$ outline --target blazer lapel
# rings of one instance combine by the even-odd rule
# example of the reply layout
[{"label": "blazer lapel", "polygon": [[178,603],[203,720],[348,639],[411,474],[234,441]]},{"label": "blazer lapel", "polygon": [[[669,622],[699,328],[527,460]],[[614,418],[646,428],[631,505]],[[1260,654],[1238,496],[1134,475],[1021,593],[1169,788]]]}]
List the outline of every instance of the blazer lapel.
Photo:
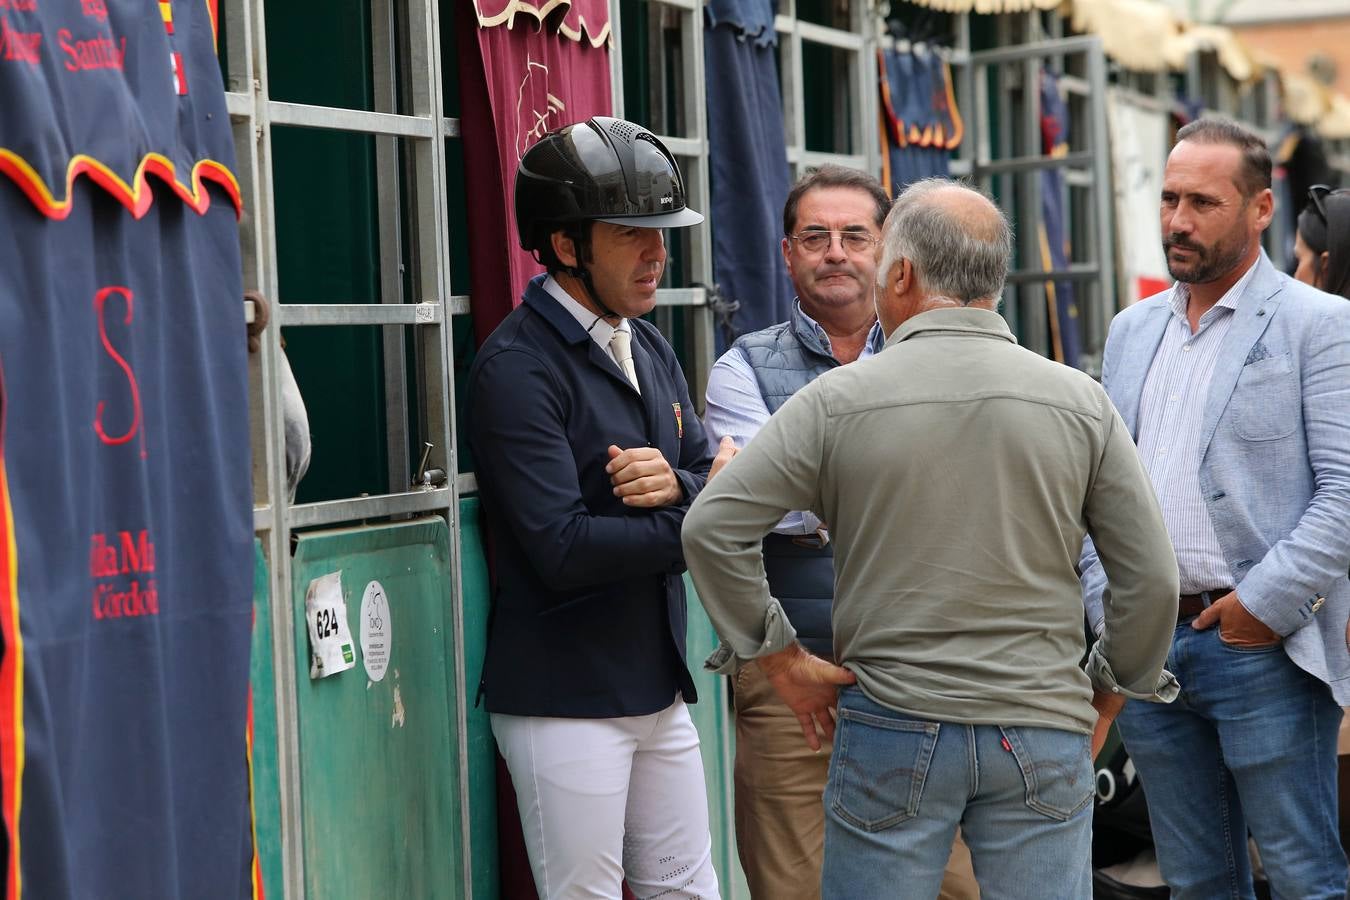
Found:
[{"label": "blazer lapel", "polygon": [[[588,338],[588,354],[591,364],[599,368],[609,377],[619,383],[622,387],[635,394],[638,393],[607,350],[601,348],[595,341]],[[644,383],[639,364],[639,384]],[[636,348],[637,344],[635,340],[632,346]]]},{"label": "blazer lapel", "polygon": [[1216,429],[1218,420],[1226,407],[1253,347],[1267,328],[1281,299],[1279,275],[1262,251],[1256,273],[1240,298],[1234,314],[1235,318],[1218,352],[1203,413],[1200,436],[1201,456],[1202,460]]},{"label": "blazer lapel", "polygon": [[1129,342],[1129,348],[1138,347],[1137,351],[1127,348],[1112,375],[1113,384],[1120,386],[1111,391],[1113,400],[1132,437],[1137,438],[1137,422],[1143,386],[1149,369],[1167,327],[1172,318],[1172,310],[1164,296],[1150,310],[1138,327],[1140,334],[1138,338]]},{"label": "blazer lapel", "polygon": [[[567,309],[551,296],[543,286],[543,276],[538,276],[529,283],[523,301],[550,323],[565,343],[573,345],[585,344],[589,362],[632,391],[633,387],[606,349],[600,347]],[[639,363],[639,384],[643,382]],[[633,345],[635,352],[639,342],[635,339]]]}]

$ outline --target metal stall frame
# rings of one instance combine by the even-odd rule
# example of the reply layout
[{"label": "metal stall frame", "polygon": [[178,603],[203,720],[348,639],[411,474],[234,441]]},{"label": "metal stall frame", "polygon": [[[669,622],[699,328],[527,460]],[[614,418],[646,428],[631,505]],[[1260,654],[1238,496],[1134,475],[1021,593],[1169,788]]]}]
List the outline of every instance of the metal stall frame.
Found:
[{"label": "metal stall frame", "polygon": [[[234,132],[240,180],[247,212],[240,230],[245,285],[260,288],[273,304],[275,325],[263,333],[262,350],[250,373],[253,434],[255,499],[254,524],[269,565],[280,797],[283,897],[305,897],[305,869],[295,642],[297,624],[292,617],[290,541],[293,529],[415,514],[438,514],[449,523],[455,672],[464,685],[463,608],[460,582],[458,501],[463,484],[457,479],[450,316],[468,311],[467,297],[451,297],[445,139],[459,137],[459,121],[443,117],[438,2],[427,0],[395,5],[389,0],[371,0],[375,111],[318,106],[273,100],[269,93],[264,0],[226,0],[222,10],[229,38],[226,98]],[[280,327],[357,325],[382,327],[391,485],[409,485],[405,491],[292,505],[286,496],[284,433],[279,392]],[[279,290],[272,163],[272,128],[277,125],[324,129],[376,137],[381,281],[377,303],[285,304]],[[427,464],[453,474],[446,485],[413,485],[409,476],[408,430],[409,394],[404,364],[404,330],[413,325],[421,363],[420,419],[439,444],[430,451]],[[465,861],[471,857],[467,796],[466,696],[456,692],[457,746],[461,816],[458,828]],[[408,140],[407,175],[410,181],[411,234],[401,233],[397,140]],[[399,263],[404,241],[410,242],[414,302],[405,302]],[[409,114],[395,111],[400,59]],[[471,889],[468,864],[458,876],[467,897]]]},{"label": "metal stall frame", "polygon": [[[876,126],[879,102],[877,94],[878,74],[876,54],[878,36],[874,3],[857,0],[847,1],[849,30],[835,28],[799,19],[796,0],[783,0],[782,9],[775,17],[774,26],[779,38],[781,89],[789,166],[792,180],[796,180],[809,168],[832,164],[863,170],[875,176],[880,173],[880,144]],[[804,92],[803,47],[805,43],[827,46],[850,54],[848,93],[859,100],[858,113],[844,122],[849,131],[850,153],[808,150]]]},{"label": "metal stall frame", "polygon": [[[648,0],[648,6],[672,12],[679,18],[680,46],[687,51],[680,64],[680,83],[676,89],[682,101],[680,113],[685,124],[684,134],[659,133],[658,137],[681,164],[690,206],[706,215],[710,213],[709,148],[705,96],[706,85],[703,52],[703,0]],[[690,392],[701,415],[708,374],[715,359],[715,327],[705,285],[713,283],[710,227],[706,223],[694,230],[688,259],[670,259],[662,282],[667,285],[657,291],[656,323],[669,340],[673,334],[675,314],[687,308],[691,335],[686,345]],[[624,33],[619,0],[608,0],[612,40],[610,66],[613,115],[625,118],[625,107],[622,56]],[[674,266],[683,266],[686,287],[670,287]],[[663,56],[649,61],[659,72]]]},{"label": "metal stall frame", "polygon": [[[1015,183],[1016,267],[1009,273],[1003,310],[1023,345],[1042,355],[1048,355],[1046,283],[1066,280],[1095,287],[1078,305],[1085,320],[1083,331],[1083,365],[1090,373],[1098,370],[1107,327],[1116,303],[1112,188],[1105,103],[1106,64],[1100,39],[1094,36],[1066,38],[1034,40],[970,54],[974,111],[967,121],[973,136],[972,177],[981,188],[992,193],[994,177],[1010,175]],[[1070,264],[1065,270],[1044,270],[1039,239],[1041,216],[1041,172],[1053,168],[1065,169],[1065,187],[1091,190],[1096,198],[1087,222],[1073,218],[1065,224],[1072,242],[1080,251],[1091,250],[1096,258]],[[1041,152],[1038,92],[1041,64],[1050,59],[1062,60],[1083,56],[1085,77],[1062,76],[1060,91],[1080,97],[1089,118],[1082,136],[1085,146],[1056,157]],[[996,136],[990,134],[991,97],[986,73],[993,68],[999,110],[1020,129],[1020,153],[1015,155],[1011,128],[1004,126]],[[1033,12],[1027,18],[1032,35],[1040,34],[1040,18]],[[1000,20],[1001,32],[1009,22]],[[1010,198],[1002,198],[1006,210]]]}]

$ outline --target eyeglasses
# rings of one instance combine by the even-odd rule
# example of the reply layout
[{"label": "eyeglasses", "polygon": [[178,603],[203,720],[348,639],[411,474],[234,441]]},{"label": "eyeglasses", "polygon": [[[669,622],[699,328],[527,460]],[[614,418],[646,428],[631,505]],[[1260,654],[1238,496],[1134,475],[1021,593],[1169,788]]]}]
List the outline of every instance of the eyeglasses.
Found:
[{"label": "eyeglasses", "polygon": [[835,235],[839,236],[842,247],[848,252],[860,254],[871,250],[880,239],[865,232],[857,231],[835,231],[812,229],[789,236],[805,251],[812,254],[824,253],[830,245]]},{"label": "eyeglasses", "polygon": [[1308,198],[1318,215],[1324,223],[1329,223],[1328,213],[1326,205],[1326,198],[1330,196],[1343,196],[1350,193],[1347,189],[1336,189],[1324,184],[1310,186],[1308,193]]}]

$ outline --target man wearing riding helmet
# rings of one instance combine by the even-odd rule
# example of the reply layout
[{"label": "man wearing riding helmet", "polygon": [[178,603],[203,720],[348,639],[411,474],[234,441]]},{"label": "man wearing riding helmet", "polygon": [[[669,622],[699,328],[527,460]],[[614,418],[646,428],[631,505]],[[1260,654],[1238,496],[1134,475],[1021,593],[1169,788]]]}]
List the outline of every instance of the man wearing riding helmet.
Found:
[{"label": "man wearing riding helmet", "polygon": [[638,317],[652,310],[666,258],[662,228],[691,226],[704,218],[687,207],[681,172],[661,141],[641,127],[619,119],[597,117],[549,133],[525,153],[517,172],[515,202],[520,241],[549,271],[528,283],[522,302],[483,343],[470,374],[469,433],[495,561],[492,610],[480,691],[513,781],[532,870],[540,897],[619,897],[623,878],[637,896],[717,898],[698,738],[685,705],[697,697],[685,660],[686,613],[680,529],[686,510],[705,482],[735,451],[730,445],[714,459],[673,350],[652,325]]}]

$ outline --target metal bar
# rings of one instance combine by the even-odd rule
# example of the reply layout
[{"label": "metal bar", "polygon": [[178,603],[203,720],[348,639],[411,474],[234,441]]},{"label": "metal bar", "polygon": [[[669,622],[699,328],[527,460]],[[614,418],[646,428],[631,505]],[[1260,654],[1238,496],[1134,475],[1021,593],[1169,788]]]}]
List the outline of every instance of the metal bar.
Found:
[{"label": "metal bar", "polygon": [[234,113],[233,109],[229,107],[229,92],[240,94],[252,98],[252,59],[253,49],[250,31],[250,19],[248,5],[242,0],[225,0],[219,8],[225,30],[229,37],[227,50],[225,87],[227,94],[227,109]]},{"label": "metal bar", "polygon": [[450,315],[466,315],[471,312],[470,299],[469,295],[457,295],[449,297],[446,305],[446,309]]},{"label": "metal bar", "polygon": [[685,306],[698,307],[707,305],[706,289],[702,287],[690,287],[686,288],[673,288],[657,289],[656,294],[656,303],[658,307],[668,307]]},{"label": "metal bar", "polygon": [[1032,155],[995,160],[976,160],[974,166],[976,172],[992,174],[1019,173],[1049,169],[1072,167],[1088,167],[1095,163],[1094,153],[1090,151],[1078,151],[1059,156],[1041,155]]},{"label": "metal bar", "polygon": [[[285,490],[284,420],[279,397],[280,327],[265,330],[262,354],[267,432],[265,440],[267,499],[273,518],[264,544],[269,565],[277,745],[282,869],[280,895],[295,900],[305,900],[305,868],[299,722],[296,679],[297,668],[291,582],[289,499]],[[249,68],[246,75],[252,96],[251,113],[252,131],[247,162],[253,189],[253,215],[245,218],[243,246],[252,246],[255,256],[250,266],[258,286],[278,309],[280,300],[277,264],[275,203],[272,179],[271,110],[268,78],[265,0],[230,0],[241,3],[246,13]]]},{"label": "metal bar", "polygon": [[971,53],[972,64],[979,67],[1009,63],[1022,62],[1028,59],[1036,59],[1055,54],[1067,55],[1091,52],[1091,47],[1100,45],[1100,38],[1093,36],[1082,36],[1052,41],[1039,41]]},{"label": "metal bar", "polygon": [[839,154],[820,151],[808,151],[800,147],[790,147],[787,154],[789,162],[803,168],[808,167],[816,167],[827,164],[834,164],[857,169],[865,169],[867,164],[866,156],[857,154]]},{"label": "metal bar", "polygon": [[[1041,165],[1015,165],[1007,170],[1015,172],[1019,190],[1018,239],[1021,268],[1032,269],[1041,266],[1040,232],[1042,221],[1042,198]],[[1032,282],[1020,286],[1018,293],[1022,328],[1017,337],[1023,345],[1042,355],[1049,355],[1050,351],[1047,293],[1042,285]],[[1041,57],[1021,56],[1021,100],[1019,124],[1022,130],[1022,146],[1027,160],[1034,159],[1032,148],[1039,148],[1041,144],[1039,108],[1039,80],[1041,68]],[[1015,164],[1020,161],[1015,159],[1002,162]]]},{"label": "metal bar", "polygon": [[[686,137],[660,136],[661,140],[673,155],[680,157],[689,157],[698,156],[706,152],[706,141],[701,137]],[[698,98],[702,94],[695,93],[691,95]]]},{"label": "metal bar", "polygon": [[1094,164],[1097,195],[1095,205],[1096,218],[1091,245],[1097,249],[1100,272],[1097,303],[1090,305],[1086,325],[1092,353],[1097,356],[1103,351],[1109,322],[1117,307],[1115,262],[1114,215],[1114,192],[1110,166],[1110,148],[1106,106],[1107,69],[1104,52],[1099,41],[1088,55],[1088,77],[1093,89],[1089,97],[1092,121],[1091,150],[1096,157]]},{"label": "metal bar", "polygon": [[457,489],[461,496],[470,493],[476,493],[478,489],[475,472],[466,472],[460,473],[456,476],[456,483]]},{"label": "metal bar", "polygon": [[[683,101],[686,105],[686,122],[698,148],[697,154],[692,156],[689,180],[702,211],[711,214],[710,164],[708,158],[708,129],[706,105],[707,88],[704,64],[704,32],[702,11],[695,6],[682,16],[683,44],[691,49],[685,63]],[[707,306],[706,289],[689,287],[686,305],[692,307],[685,314],[685,321],[690,324],[685,343],[690,350],[689,385],[696,407],[702,403],[714,357],[712,310]],[[690,258],[688,268],[691,281],[707,284],[713,282],[713,252],[710,226],[705,223],[695,229],[689,237]],[[676,297],[674,293],[657,297],[658,305]]]},{"label": "metal bar", "polygon": [[251,118],[253,114],[253,97],[251,93],[227,91],[225,94],[227,111],[233,119],[244,119]]},{"label": "metal bar", "polygon": [[[459,862],[462,896],[473,897],[472,860],[490,850],[473,848],[469,807],[467,697],[470,682],[466,674],[464,642],[464,612],[458,492],[454,476],[458,469],[454,399],[453,328],[416,329],[415,339],[420,342],[418,402],[426,440],[441,445],[433,450],[433,465],[439,463],[450,476],[449,487],[423,493],[436,494],[449,524],[448,558],[451,574],[449,587],[455,687],[456,747],[460,817]],[[413,296],[439,298],[451,297],[449,263],[450,233],[447,204],[445,139],[414,143],[407,163],[414,213],[409,223]],[[437,124],[438,133],[444,120],[440,3],[436,0],[407,0],[409,46],[408,65],[412,77],[413,112]]]},{"label": "metal bar", "polygon": [[622,36],[620,0],[608,0],[608,8],[610,23],[610,32],[609,65],[611,84],[611,102],[613,115],[618,118],[625,118],[624,109],[622,56]]},{"label": "metal bar", "polygon": [[[785,102],[789,91],[791,98],[791,117],[785,124],[785,134],[790,135],[789,160],[793,160],[792,150],[796,150],[800,161],[800,155],[806,153],[806,130],[805,125],[802,44],[800,32],[794,27],[789,40],[790,58],[784,61],[781,69],[785,80]],[[800,169],[795,174],[800,174]]]},{"label": "metal bar", "polygon": [[278,125],[338,130],[360,133],[415,138],[431,138],[437,136],[437,123],[441,120],[422,117],[276,101],[268,101],[271,123]]},{"label": "metal bar", "polygon": [[254,510],[254,528],[255,534],[263,534],[269,531],[274,527],[275,519],[273,508],[269,505],[265,504],[263,505],[255,505]]},{"label": "metal bar", "polygon": [[[402,229],[403,203],[400,173],[400,147],[398,138],[381,135],[374,137],[376,193],[376,230],[378,245],[379,303],[395,307],[403,302]],[[403,329],[383,328],[381,334],[383,395],[387,485],[392,491],[410,485],[410,441],[408,433],[408,383]],[[399,74],[395,61],[407,56],[406,31],[397,21],[395,0],[368,0],[370,12],[371,64],[374,107],[379,113],[398,114],[399,85],[417,73]]]},{"label": "metal bar", "polygon": [[[1014,155],[1014,128],[1007,121],[993,134],[992,114],[994,109],[1005,111],[1010,116],[1014,115],[1014,94],[1011,82],[1015,80],[1006,66],[992,66],[992,87],[988,68],[975,66],[972,53],[972,70],[978,87],[982,92],[984,105],[979,119],[985,134],[977,160],[993,159],[993,147],[997,145],[997,158],[1006,159]],[[1010,218],[1015,221],[1019,206],[1016,179],[981,175],[981,180],[992,194],[996,183],[1000,190],[999,197]],[[1020,334],[1022,317],[1015,286],[1006,286],[1005,291],[1004,313],[1014,334]],[[996,20],[997,45],[1006,47],[1014,42],[1011,16],[999,16]]]},{"label": "metal bar", "polygon": [[1073,94],[1081,96],[1089,96],[1091,93],[1091,85],[1088,79],[1066,74],[1062,74],[1058,76],[1058,86],[1063,94]]},{"label": "metal bar", "polygon": [[429,302],[414,304],[390,303],[350,304],[287,304],[278,306],[276,314],[279,321],[283,326],[390,325],[438,325],[444,323],[444,310],[441,304]]},{"label": "metal bar", "polygon": [[851,136],[850,149],[867,160],[863,170],[875,176],[881,174],[879,131],[878,125],[879,83],[877,58],[876,17],[866,12],[861,4],[852,4],[852,30],[859,36],[860,44],[854,53],[853,63],[850,67],[850,90],[860,106],[850,118]]},{"label": "metal bar", "polygon": [[462,129],[461,126],[461,120],[457,118],[443,117],[441,120],[441,131],[442,137],[460,137]]},{"label": "metal bar", "polygon": [[957,177],[974,175],[972,163],[975,157],[974,136],[979,130],[972,127],[972,120],[975,115],[973,104],[975,96],[974,77],[974,68],[971,64],[970,43],[970,18],[968,13],[961,13],[956,16],[956,48],[949,61],[955,69],[954,88],[956,92],[957,110],[962,114],[965,133],[957,151],[958,158],[950,169]]},{"label": "metal bar", "polygon": [[1010,271],[1006,279],[1008,284],[1034,284],[1066,280],[1073,281],[1097,280],[1101,273],[1101,267],[1094,263],[1073,263],[1066,269],[1045,270],[1041,269],[1021,269]]},{"label": "metal bar", "polygon": [[861,35],[799,20],[795,24],[796,32],[801,39],[816,43],[848,50],[861,51],[864,45],[864,39]]},{"label": "metal bar", "polygon": [[[302,504],[292,507],[290,520],[293,528],[329,525],[365,519],[426,512],[442,512],[451,504],[451,489],[444,487]],[[457,534],[452,534],[452,539],[457,539]]]}]

